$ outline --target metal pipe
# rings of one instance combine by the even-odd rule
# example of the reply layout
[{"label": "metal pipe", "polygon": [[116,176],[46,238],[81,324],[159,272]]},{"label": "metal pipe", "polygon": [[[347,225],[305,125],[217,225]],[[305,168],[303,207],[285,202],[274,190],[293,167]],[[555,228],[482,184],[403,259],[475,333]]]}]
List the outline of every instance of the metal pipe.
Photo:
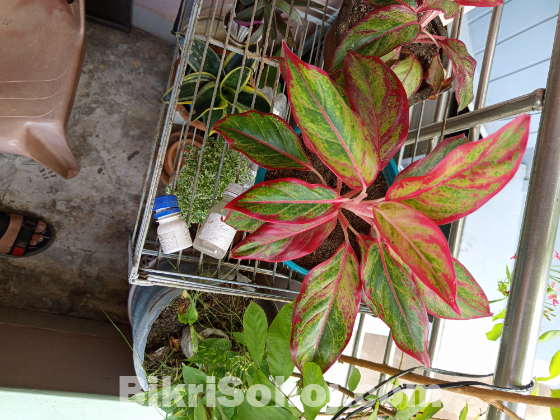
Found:
[{"label": "metal pipe", "polygon": [[[450,118],[446,122],[444,134],[452,133],[464,130],[477,125],[506,118],[513,117],[529,111],[541,111],[543,107],[543,100],[546,89],[537,89],[529,94],[490,106],[465,114]],[[441,134],[442,122],[438,122],[422,127],[419,141],[426,140]],[[412,130],[408,133],[405,145],[413,144],[416,140],[417,130]]]},{"label": "metal pipe", "polygon": [[[392,334],[393,333],[389,332],[386,343],[385,351],[383,359],[383,364],[387,365],[391,365],[393,361],[394,356],[396,348],[394,341],[392,338]],[[386,380],[389,376],[385,374],[380,374],[380,377],[378,383],[379,384]],[[379,388],[377,395],[384,395],[386,386]]]},{"label": "metal pipe", "polygon": [[[474,104],[474,111],[483,108],[486,100],[492,65],[494,57],[503,8],[503,4],[493,8],[488,33],[480,74],[479,82],[476,96]],[[480,126],[478,125],[470,129],[469,136],[469,141],[473,142],[479,140]]]},{"label": "metal pipe", "polygon": [[[547,83],[545,105],[542,113],[529,185],[515,264],[495,373],[494,384],[500,386],[506,386],[527,384],[531,381],[532,373],[550,268],[553,248],[555,242],[560,214],[560,17],[557,24]],[[525,404],[504,403],[508,408],[522,416],[525,410]],[[489,406],[488,420],[506,419],[505,415]]]}]

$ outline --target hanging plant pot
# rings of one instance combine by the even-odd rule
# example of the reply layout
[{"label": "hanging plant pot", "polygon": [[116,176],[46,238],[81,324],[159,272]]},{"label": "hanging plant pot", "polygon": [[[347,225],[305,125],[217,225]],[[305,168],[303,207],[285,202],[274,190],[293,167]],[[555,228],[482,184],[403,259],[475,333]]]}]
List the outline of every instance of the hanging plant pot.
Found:
[{"label": "hanging plant pot", "polygon": [[[325,69],[330,69],[336,50],[350,29],[366,16],[377,9],[365,0],[344,0],[337,18],[334,22],[329,31],[326,38],[324,50],[324,64]],[[438,49],[435,45],[424,43],[412,43],[403,46],[400,55],[397,59],[402,59],[406,58],[407,54],[412,53],[420,62],[425,75]],[[409,106],[424,101],[434,94],[432,89],[423,79],[422,83],[414,95],[409,98]],[[429,22],[425,29],[431,34],[441,36],[447,38],[446,30],[439,17]],[[440,57],[443,68],[447,68],[449,61],[447,55],[440,51]]]}]

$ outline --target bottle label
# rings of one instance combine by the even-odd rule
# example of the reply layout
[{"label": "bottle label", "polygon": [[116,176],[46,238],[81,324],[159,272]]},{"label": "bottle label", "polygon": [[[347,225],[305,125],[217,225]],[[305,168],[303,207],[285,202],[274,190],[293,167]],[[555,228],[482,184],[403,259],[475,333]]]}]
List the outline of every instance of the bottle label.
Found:
[{"label": "bottle label", "polygon": [[217,213],[211,213],[208,218],[200,234],[199,238],[204,241],[209,243],[223,250],[227,250],[235,235],[236,231],[234,228],[221,221],[221,215]]},{"label": "bottle label", "polygon": [[166,233],[158,236],[164,253],[172,252],[172,250],[174,250],[178,248],[178,242],[176,237],[175,232],[168,232]]}]

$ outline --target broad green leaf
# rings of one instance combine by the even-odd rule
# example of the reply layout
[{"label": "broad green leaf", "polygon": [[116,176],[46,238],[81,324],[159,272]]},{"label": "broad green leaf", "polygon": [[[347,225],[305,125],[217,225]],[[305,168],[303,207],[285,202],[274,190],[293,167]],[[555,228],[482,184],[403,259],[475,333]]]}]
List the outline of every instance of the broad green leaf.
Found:
[{"label": "broad green leaf", "polygon": [[233,332],[233,335],[236,340],[243,345],[247,346],[246,345],[245,338],[243,333],[237,332]]},{"label": "broad green leaf", "polygon": [[192,414],[193,410],[186,408],[181,408],[181,406],[189,407],[188,387],[179,386],[170,386],[172,387],[161,388],[139,393],[128,399],[130,401],[142,406],[149,407],[158,407],[168,415],[176,413]]},{"label": "broad green leaf", "polygon": [[307,362],[315,362],[324,373],[328,368],[334,364],[350,340],[355,320],[361,299],[362,282],[358,273],[358,262],[355,254],[349,244],[345,242],[330,259],[312,269],[304,279],[301,291],[295,302],[293,318],[293,324],[291,340],[291,351],[296,366],[301,370]]},{"label": "broad green leaf", "polygon": [[363,55],[381,57],[388,53],[400,45],[406,44],[414,40],[420,32],[420,25],[418,24],[415,12],[409,7],[402,5],[395,5],[371,12],[350,29],[336,50],[330,70],[331,73],[343,67],[343,63],[349,50]]},{"label": "broad green leaf", "polygon": [[417,414],[415,420],[429,420],[443,408],[443,405],[441,401],[442,400],[438,400],[429,404],[428,406],[423,409],[421,414]]},{"label": "broad green leaf", "polygon": [[271,420],[298,420],[298,418],[291,414],[290,411],[283,407],[268,406],[256,407],[252,405],[244,397],[242,404],[237,407],[236,412],[238,420],[264,420],[262,419]]},{"label": "broad green leaf", "polygon": [[243,89],[249,81],[250,76],[252,72],[252,68],[244,67],[241,75],[241,68],[237,68],[233,70],[223,78],[220,84],[220,89],[227,88],[234,90],[236,90],[239,82],[239,90]]},{"label": "broad green leaf", "polygon": [[549,369],[549,376],[547,377],[538,377],[537,380],[541,382],[543,382],[548,381],[557,377],[560,375],[560,351],[558,351],[552,358],[550,362]]},{"label": "broad green leaf", "polygon": [[446,224],[464,217],[479,208],[500,191],[514,176],[521,162],[527,143],[529,132],[530,115],[521,115],[492,135],[481,141],[470,143],[457,147],[449,153],[427,174],[420,177],[400,179],[389,188],[385,200],[401,202],[421,212],[439,224]]},{"label": "broad green leaf", "polygon": [[[231,73],[235,68],[241,68],[243,61],[243,55],[237,53],[231,52],[225,60],[223,65],[224,73],[227,74]],[[256,65],[256,60],[247,58],[245,60],[244,67],[254,69]],[[257,44],[252,44],[248,46],[248,51],[252,53],[257,53]]]},{"label": "broad green leaf", "polygon": [[267,405],[269,406],[286,407],[288,406],[286,399],[281,392],[278,392],[276,387],[267,377],[262,371],[256,369],[253,379],[253,385],[263,385],[269,390],[271,398]]},{"label": "broad green leaf", "polygon": [[[275,2],[275,6],[283,12],[287,14],[289,16],[299,24],[301,25],[302,23],[301,18],[295,7],[292,8],[290,4],[283,0],[276,0]],[[281,32],[282,36],[284,36],[285,32]]]},{"label": "broad green leaf", "polygon": [[388,66],[389,67],[390,67],[399,60],[401,51],[401,47],[399,46],[385,55],[379,58]]},{"label": "broad green leaf", "polygon": [[271,375],[275,378],[281,377],[287,380],[291,375],[294,369],[294,365],[291,354],[290,345],[290,336],[292,324],[292,318],[294,305],[291,303],[284,306],[280,311],[271,324],[268,332],[266,349],[267,353],[267,360]]},{"label": "broad green leaf", "polygon": [[251,233],[255,232],[259,227],[263,225],[263,221],[247,216],[239,212],[232,210],[228,215],[224,222],[233,227],[237,230],[244,231]]},{"label": "broad green leaf", "polygon": [[386,201],[373,207],[375,226],[384,241],[406,264],[418,279],[445,301],[457,314],[461,313],[456,301],[457,293],[457,286],[453,263],[445,236],[436,224],[423,214],[401,203]]},{"label": "broad green leaf", "polygon": [[199,397],[198,402],[198,403],[194,409],[194,420],[207,420],[207,412],[205,407]]},{"label": "broad green leaf", "polygon": [[405,91],[408,98],[412,97],[416,93],[422,82],[424,76],[422,66],[419,60],[412,54],[409,54],[406,58],[395,63],[391,68],[402,83]]},{"label": "broad green leaf", "polygon": [[[560,420],[560,408],[550,408],[552,420]],[[551,397],[554,398],[560,398],[560,389],[558,390],[552,389],[551,392]]]},{"label": "broad green leaf", "polygon": [[360,270],[365,283],[364,288],[365,293],[374,306],[379,317],[391,330],[396,344],[403,351],[424,364],[429,366],[428,347],[428,335],[429,329],[428,316],[423,303],[419,296],[415,283],[409,277],[405,269],[396,262],[387,251],[386,246],[382,244],[383,254],[381,254],[379,244],[373,241],[368,244],[366,256],[362,260]]},{"label": "broad green leaf", "polygon": [[445,71],[441,62],[440,54],[438,50],[432,59],[431,63],[428,69],[426,76],[426,83],[431,87],[434,94],[438,93],[445,79]]},{"label": "broad green leaf", "polygon": [[225,108],[228,104],[217,90],[215,97],[213,99],[216,82],[209,82],[199,89],[197,96],[193,104],[194,111],[193,109],[192,122],[198,119],[207,113],[211,109],[221,109]]},{"label": "broad green leaf", "polygon": [[[247,85],[241,90],[239,92],[237,96],[236,108],[240,113],[254,109],[260,112],[266,113],[270,112],[270,104],[268,100],[261,92],[257,91],[255,96],[255,90],[251,87]],[[229,104],[233,105],[235,98],[235,90],[224,87],[221,92],[223,97]],[[254,107],[250,107],[253,102],[253,97],[255,97]]]},{"label": "broad green leaf", "polygon": [[200,342],[198,348],[198,352],[192,357],[188,359],[189,362],[206,365],[214,367],[223,367],[226,363],[226,351],[230,350],[231,346],[231,342],[227,339],[209,338]]},{"label": "broad green leaf", "polygon": [[220,109],[213,109],[210,121],[209,123],[208,120],[209,113],[204,114],[203,118],[203,122],[205,127],[209,127],[210,129],[221,119],[231,114],[232,110],[232,108],[229,104],[225,107]]},{"label": "broad green leaf", "polygon": [[232,258],[241,259],[254,259],[271,262],[280,262],[292,260],[300,258],[313,252],[323,243],[332,232],[336,226],[337,222],[337,214],[333,213],[325,218],[317,220],[307,224],[286,224],[272,223],[268,222],[263,225],[255,232],[246,238],[234,248],[231,254]]},{"label": "broad green leaf", "polygon": [[505,318],[506,308],[504,308],[499,314],[495,315],[492,317],[492,321],[495,321],[499,319],[503,319]]},{"label": "broad green leaf", "polygon": [[265,114],[255,111],[250,111],[242,114],[232,115],[225,118],[215,125],[213,130],[223,135],[225,139],[232,148],[242,153],[259,166],[270,170],[283,169],[311,170],[312,166],[307,157],[294,130],[283,120],[274,114]]},{"label": "broad green leaf", "polygon": [[446,156],[457,147],[468,144],[468,138],[462,134],[457,136],[446,139],[443,142],[439,143],[433,151],[425,157],[412,163],[404,169],[400,171],[395,179],[395,182],[405,178],[422,176],[430,173],[435,166]]},{"label": "broad green leaf", "polygon": [[445,19],[450,19],[457,15],[459,11],[459,4],[453,0],[424,0],[421,6],[417,9],[417,13],[424,12],[430,10],[438,10],[444,12]]},{"label": "broad green leaf", "polygon": [[263,309],[254,302],[251,302],[245,312],[243,319],[243,325],[245,342],[253,360],[259,366],[263,358],[265,347],[268,324],[266,316]]},{"label": "broad green leaf", "polygon": [[178,318],[180,322],[186,324],[191,325],[195,323],[198,319],[198,312],[196,308],[196,302],[185,289],[183,294],[189,301],[189,306],[186,312],[183,314],[178,313]]},{"label": "broad green leaf", "polygon": [[560,337],[560,330],[553,330],[543,333],[539,338],[538,343],[542,343],[550,341],[556,338]]},{"label": "broad green leaf", "polygon": [[287,83],[290,102],[294,117],[302,131],[306,145],[321,158],[326,165],[351,188],[356,189],[369,185],[375,180],[379,169],[380,160],[374,137],[370,136],[360,118],[345,102],[341,97],[334,83],[327,74],[318,68],[303,62],[284,45],[284,52],[286,57]]},{"label": "broad green leaf", "polygon": [[371,414],[368,418],[368,420],[377,420],[377,416],[380,403],[378,402],[373,410]]},{"label": "broad green leaf", "polygon": [[451,307],[420,281],[416,282],[419,292],[428,312],[440,318],[453,319],[472,319],[491,316],[491,314],[487,298],[483,290],[464,266],[453,258],[453,262],[457,284],[457,302],[461,312],[461,316],[454,312]]},{"label": "broad green leaf", "polygon": [[[199,74],[201,77],[199,85],[199,90],[208,82],[217,80],[215,76],[209,73],[191,73],[183,78],[178,100],[178,104],[191,104],[193,99]],[[172,86],[166,93],[162,99],[162,102],[167,103],[170,101],[173,88]]]},{"label": "broad green leaf", "polygon": [[[330,402],[330,391],[325,381],[320,367],[316,364],[312,362],[306,362],[302,369],[303,383],[303,390],[301,399],[304,409],[305,418],[308,420],[314,420],[325,405]],[[321,391],[318,389],[312,389],[314,385],[323,390]]]},{"label": "broad green leaf", "polygon": [[306,223],[323,218],[336,212],[344,201],[332,188],[317,184],[310,184],[294,178],[284,178],[275,180],[262,182],[251,188],[227,204],[225,208],[237,211],[260,220],[279,223]]},{"label": "broad green leaf", "polygon": [[495,341],[502,336],[503,323],[498,323],[500,324],[495,324],[492,328],[487,334],[486,332],[487,339],[491,341]]},{"label": "broad green leaf", "polygon": [[[188,63],[194,71],[194,73],[198,73],[201,69],[201,65],[205,49],[205,43],[195,38],[193,39],[191,51],[189,55]],[[216,53],[209,47],[206,50],[206,54],[202,68],[202,72],[211,74],[217,77],[220,64],[220,59]]]},{"label": "broad green leaf", "polygon": [[473,83],[475,70],[477,62],[474,58],[470,56],[464,43],[455,39],[440,40],[439,44],[452,63],[453,70],[453,74],[456,80],[456,84],[455,93],[458,104],[458,111],[464,109],[473,99]]},{"label": "broad green leaf", "polygon": [[352,367],[352,371],[348,381],[348,389],[351,391],[355,391],[361,379],[361,375],[359,371],[356,367]]},{"label": "broad green leaf", "polygon": [[345,61],[344,69],[345,81],[352,108],[362,117],[371,136],[377,141],[381,162],[381,168],[385,167],[404,143],[408,132],[409,120],[408,103],[406,93],[397,77],[379,58],[362,56],[358,54],[349,53]]},{"label": "broad green leaf", "polygon": [[466,403],[464,408],[461,411],[459,415],[459,420],[466,420],[466,417],[468,413],[468,403]]}]

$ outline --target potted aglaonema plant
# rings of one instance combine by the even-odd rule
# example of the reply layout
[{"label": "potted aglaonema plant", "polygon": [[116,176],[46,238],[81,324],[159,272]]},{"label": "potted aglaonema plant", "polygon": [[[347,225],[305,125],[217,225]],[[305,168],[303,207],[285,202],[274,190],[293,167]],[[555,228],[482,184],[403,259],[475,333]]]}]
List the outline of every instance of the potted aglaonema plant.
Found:
[{"label": "potted aglaonema plant", "polygon": [[449,88],[452,80],[446,74],[447,62],[451,61],[456,82],[456,96],[460,111],[472,101],[474,72],[477,63],[469,54],[464,43],[456,39],[448,39],[438,16],[443,15],[447,20],[457,16],[462,6],[473,5],[487,7],[493,7],[502,4],[504,0],[487,0],[479,1],[465,0],[431,1],[404,0],[400,1],[374,0],[346,0],[343,4],[339,15],[328,33],[324,51],[325,65],[333,79],[344,85],[340,79],[344,77],[342,70],[347,51],[357,52],[363,55],[373,55],[380,58],[394,70],[405,87],[410,105],[426,100]]},{"label": "potted aglaonema plant", "polygon": [[[469,144],[464,136],[446,139],[428,156],[414,163],[400,173],[384,197],[376,200],[365,200],[367,189],[405,141],[408,129],[406,93],[396,75],[379,58],[348,52],[344,64],[344,88],[335,84],[325,72],[302,61],[283,44],[285,59],[278,60],[286,82],[291,108],[307,149],[319,158],[338,178],[336,189],[321,182],[312,184],[292,177],[259,183],[230,202],[227,222],[236,228],[253,232],[232,250],[232,258],[278,262],[296,259],[313,252],[340,225],[346,240],[330,257],[312,269],[304,279],[301,292],[295,302],[291,340],[291,351],[296,366],[301,370],[306,362],[314,361],[324,372],[337,360],[350,339],[360,302],[364,302],[389,327],[398,348],[428,366],[428,313],[450,319],[469,319],[490,315],[486,296],[467,269],[450,255],[446,240],[438,225],[450,223],[476,210],[502,189],[514,175],[521,162],[529,133],[529,115],[520,116],[496,133],[479,142]],[[290,169],[315,171],[295,133],[285,122],[272,115],[252,111],[223,118],[214,127],[233,148],[267,170]],[[353,213],[371,226],[371,234],[359,233],[345,215],[346,210]],[[353,235],[359,246],[359,254],[350,244]],[[343,184],[349,187],[350,193],[340,195]]]}]

